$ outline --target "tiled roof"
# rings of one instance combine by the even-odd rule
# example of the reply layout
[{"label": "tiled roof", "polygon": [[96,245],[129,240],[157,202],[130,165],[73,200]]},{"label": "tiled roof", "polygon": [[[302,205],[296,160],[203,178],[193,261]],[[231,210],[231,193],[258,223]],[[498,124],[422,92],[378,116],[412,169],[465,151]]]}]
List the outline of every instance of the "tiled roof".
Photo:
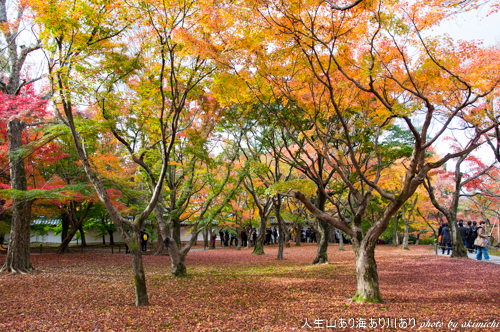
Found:
[{"label": "tiled roof", "polygon": [[43,217],[41,217],[37,219],[31,221],[31,226],[38,225],[48,225],[55,226],[61,223],[63,221],[59,218],[57,218],[47,219]]},{"label": "tiled roof", "polygon": [[[31,222],[31,226],[36,225],[46,225],[55,226],[59,225],[62,221],[60,218],[56,218],[46,219],[45,217],[41,217],[37,219],[36,219]],[[276,225],[278,224],[277,220],[274,216],[270,216],[269,219],[269,223],[272,225]],[[183,226],[192,226],[193,224],[186,222],[181,222],[180,225]],[[212,225],[216,226],[220,224],[215,219],[212,223]],[[293,223],[292,222],[287,220],[285,220],[285,224],[289,225]],[[134,219],[131,217],[124,217],[127,219],[132,221]]]}]

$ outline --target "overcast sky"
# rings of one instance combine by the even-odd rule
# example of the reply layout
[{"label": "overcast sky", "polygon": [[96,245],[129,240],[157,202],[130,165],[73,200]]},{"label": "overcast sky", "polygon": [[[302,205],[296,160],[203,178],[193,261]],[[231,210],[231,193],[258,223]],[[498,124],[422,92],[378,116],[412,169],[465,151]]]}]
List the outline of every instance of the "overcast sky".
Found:
[{"label": "overcast sky", "polygon": [[449,21],[443,24],[440,28],[435,30],[438,33],[446,33],[455,39],[470,40],[481,40],[484,42],[484,46],[492,46],[500,44],[500,13],[497,13],[487,16],[489,10],[488,6],[482,6],[480,9],[472,12],[457,14],[453,21]]}]

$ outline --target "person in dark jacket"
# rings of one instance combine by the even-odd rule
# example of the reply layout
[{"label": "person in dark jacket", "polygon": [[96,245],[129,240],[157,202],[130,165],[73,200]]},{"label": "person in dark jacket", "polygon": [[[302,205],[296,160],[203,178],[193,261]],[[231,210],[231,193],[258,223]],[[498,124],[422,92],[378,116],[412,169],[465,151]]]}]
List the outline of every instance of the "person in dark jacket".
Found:
[{"label": "person in dark jacket", "polygon": [[468,244],[469,252],[476,252],[476,248],[474,244],[475,241],[477,237],[477,222],[475,221],[473,221],[471,226],[469,230]]},{"label": "person in dark jacket", "polygon": [[316,233],[312,228],[311,230],[311,243],[316,242],[317,242]]},{"label": "person in dark jacket", "polygon": [[265,237],[265,241],[264,245],[268,245],[271,244],[271,240],[272,232],[271,228],[268,228],[266,231]]},{"label": "person in dark jacket", "polygon": [[469,253],[471,253],[474,251],[471,249],[473,244],[471,243],[472,225],[472,221],[468,221],[467,224],[467,235],[466,239],[467,243],[466,247],[467,247]]},{"label": "person in dark jacket", "polygon": [[442,236],[442,229],[444,228],[445,224],[446,223],[442,222],[438,230],[438,239],[441,234]]},{"label": "person in dark jacket", "polygon": [[276,225],[272,231],[273,238],[274,240],[274,244],[277,244],[278,242],[278,231]]},{"label": "person in dark jacket", "polygon": [[232,233],[230,235],[230,240],[229,247],[233,246],[233,240],[234,242],[234,246],[237,246],[237,241],[236,234]]},{"label": "person in dark jacket", "polygon": [[311,239],[311,228],[309,227],[306,231],[306,241],[307,243],[312,242]]},{"label": "person in dark jacket", "polygon": [[240,237],[241,235],[242,245],[243,247],[247,247],[247,234],[244,228],[242,231],[241,229]]},{"label": "person in dark jacket", "polygon": [[141,249],[142,252],[147,252],[147,245],[149,238],[150,238],[149,233],[147,233],[146,229],[142,229],[140,233],[140,237]]},{"label": "person in dark jacket", "polygon": [[450,255],[451,245],[451,237],[450,233],[447,222],[442,229],[441,233],[442,237],[441,245],[442,251],[443,256],[445,252],[445,247],[447,247],[447,255]]},{"label": "person in dark jacket", "polygon": [[256,244],[257,236],[257,232],[255,228],[253,228],[252,235],[252,245],[255,246]]},{"label": "person in dark jacket", "polygon": [[220,245],[222,248],[224,241],[224,233],[222,229],[219,230],[220,241]]},{"label": "person in dark jacket", "polygon": [[466,245],[467,247],[467,229],[463,224],[463,220],[460,220],[459,223],[459,227],[458,227],[462,241],[465,247]]}]

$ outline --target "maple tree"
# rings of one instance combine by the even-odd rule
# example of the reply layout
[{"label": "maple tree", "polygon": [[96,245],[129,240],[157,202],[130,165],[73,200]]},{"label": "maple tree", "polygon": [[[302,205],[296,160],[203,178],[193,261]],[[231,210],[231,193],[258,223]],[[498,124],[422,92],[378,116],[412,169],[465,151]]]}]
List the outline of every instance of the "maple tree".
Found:
[{"label": "maple tree", "polygon": [[[124,240],[131,249],[134,267],[137,305],[147,305],[148,301],[141,253],[138,247],[140,231],[146,219],[153,211],[164,242],[168,249],[172,262],[173,276],[185,275],[184,258],[196,236],[180,251],[175,241],[170,241],[160,202],[162,186],[168,172],[175,175],[175,159],[171,159],[179,135],[184,135],[182,126],[190,126],[197,112],[206,112],[202,107],[193,109],[193,103],[204,96],[203,85],[215,68],[205,56],[183,44],[186,39],[203,38],[203,31],[195,29],[194,25],[203,26],[203,20],[208,19],[207,12],[200,12],[194,3],[172,1],[167,8],[164,3],[153,1],[145,2],[141,8],[132,8],[124,3],[112,5],[106,2],[80,2],[75,7],[61,0],[57,5],[64,9],[65,19],[61,20],[51,15],[50,9],[56,4],[33,3],[39,15],[36,20],[43,26],[43,40],[51,54],[52,60],[49,66],[53,87],[56,93],[56,109],[62,121],[70,128],[76,150],[88,177]],[[132,223],[124,218],[113,204],[103,182],[96,173],[86,149],[85,136],[91,135],[96,129],[109,130],[128,152],[133,162],[137,164],[146,175],[151,191],[148,204]],[[199,221],[210,220],[219,213],[232,197],[231,191],[215,208],[211,203],[220,195],[231,176],[231,166],[224,177],[217,179],[217,184],[211,184],[208,198],[204,201],[197,217]],[[142,32],[135,35],[140,50],[124,55],[119,53],[116,48],[123,47],[123,37],[130,25]],[[82,97],[93,101],[100,117],[93,119],[83,112],[79,114],[76,109]],[[77,16],[85,15],[87,22],[80,25]],[[94,62],[103,63],[103,68],[98,69],[90,64]],[[124,224],[133,231],[132,237],[124,231]],[[184,26],[192,24],[191,31],[186,30]],[[130,16],[128,10],[133,10],[136,16]],[[193,234],[197,234],[195,222]]]},{"label": "maple tree", "polygon": [[[32,84],[41,77],[35,77],[29,78],[29,74],[24,73],[26,58],[33,52],[40,48],[40,43],[36,40],[28,45],[21,42],[21,38],[33,39],[25,36],[25,27],[29,24],[25,14],[25,4],[21,2],[12,3],[16,10],[10,9],[5,0],[1,0],[0,5],[0,27],[2,39],[1,46],[3,50],[1,56],[6,60],[0,74],[0,93],[1,117],[7,124],[9,163],[10,173],[9,178],[11,189],[23,192],[28,191],[23,151],[23,132],[29,124],[33,124],[44,118],[46,102],[36,93]],[[16,273],[25,273],[31,269],[29,244],[30,240],[30,229],[32,200],[25,198],[14,197],[12,201],[12,220],[9,241],[8,258],[1,270]],[[5,179],[6,175],[4,169],[2,173]]]},{"label": "maple tree", "polygon": [[283,259],[284,232],[284,222],[281,213],[281,208],[283,201],[283,196],[271,188],[281,181],[287,181],[291,175],[291,168],[287,169],[273,153],[268,144],[256,134],[261,129],[256,122],[251,121],[255,126],[252,130],[250,125],[248,130],[245,134],[245,145],[241,147],[242,158],[248,162],[250,166],[250,172],[243,183],[246,190],[252,197],[260,218],[257,237],[254,249],[252,254],[263,255],[266,229],[270,215],[273,211],[278,223],[280,238],[278,259]]},{"label": "maple tree", "polygon": [[[168,147],[175,141],[178,117],[184,105],[177,107],[169,112],[164,102],[157,110],[156,119],[161,135],[160,143],[163,162],[157,183],[146,207],[131,221],[123,217],[119,210],[115,207],[102,179],[96,173],[86,149],[85,138],[94,133],[96,127],[86,126],[92,123],[89,114],[81,111],[77,112],[81,98],[90,99],[89,92],[94,90],[98,79],[102,79],[93,65],[89,66],[92,61],[106,61],[106,55],[120,63],[123,58],[112,56],[119,54],[113,50],[123,45],[118,39],[133,19],[124,4],[90,1],[71,2],[59,1],[50,3],[33,1],[31,5],[36,12],[36,20],[41,28],[42,41],[50,55],[49,72],[54,94],[55,107],[60,119],[70,130],[75,148],[83,167],[99,198],[105,206],[110,218],[118,229],[122,238],[128,245],[132,254],[136,299],[136,306],[149,304],[141,253],[139,246],[141,230],[146,219],[155,208],[161,189],[168,161]],[[128,226],[133,233],[128,234],[123,226]],[[105,87],[109,86],[108,77],[104,77]],[[167,133],[168,120],[171,120],[170,132]],[[156,92],[162,92],[164,88],[162,84]],[[110,65],[107,69],[115,69]],[[123,62],[126,66],[130,62]]]},{"label": "maple tree", "polygon": [[[326,193],[325,189],[332,179],[335,172],[326,162],[323,156],[317,153],[307,140],[301,137],[301,131],[311,126],[311,122],[304,120],[293,125],[285,126],[275,129],[279,134],[278,139],[264,135],[263,139],[268,141],[277,160],[280,160],[290,167],[303,174],[303,178],[295,175],[292,180],[289,175],[287,179],[279,179],[284,182],[285,187],[289,185],[294,189],[298,189],[305,193],[307,187],[312,181],[317,187],[313,199],[315,205],[319,210],[324,211],[327,201],[327,195],[332,195],[333,193]],[[320,264],[328,262],[327,251],[330,234],[327,222],[321,218],[317,218],[316,223],[316,228],[318,236],[318,252],[312,264]]]},{"label": "maple tree", "polygon": [[[463,244],[457,225],[457,216],[460,198],[467,194],[464,190],[471,189],[477,186],[477,184],[482,182],[482,179],[487,177],[490,170],[494,169],[494,164],[487,166],[476,157],[468,154],[463,154],[456,162],[454,172],[449,172],[442,170],[437,170],[433,173],[437,176],[434,185],[429,178],[433,174],[428,174],[424,182],[424,186],[428,193],[434,207],[444,215],[449,225],[452,238],[452,257],[467,257],[467,252]],[[468,168],[469,172],[464,172],[464,166]]]},{"label": "maple tree", "polygon": [[[435,43],[436,39],[423,37],[423,32],[439,23],[450,11],[440,3],[421,4],[370,2],[340,12],[326,3],[301,1],[284,3],[262,1],[248,6],[261,15],[253,17],[253,24],[263,26],[268,30],[246,55],[245,61],[256,70],[246,72],[233,66],[235,74],[244,79],[259,98],[284,98],[292,119],[305,117],[312,120],[313,127],[300,133],[325,159],[345,186],[353,203],[353,214],[346,212],[340,203],[330,198],[331,203],[337,207],[337,215],[333,216],[318,209],[299,190],[293,194],[317,217],[327,221],[350,236],[356,251],[358,289],[353,299],[357,301],[381,302],[374,252],[376,242],[389,223],[392,217],[415,192],[429,171],[439,167],[449,160],[460,157],[475,149],[482,135],[494,128],[492,122],[470,120],[479,110],[475,107],[495,90],[498,85],[496,51],[483,49],[472,43],[447,41],[443,44]],[[391,161],[390,156],[381,147],[387,127],[394,123],[396,119],[411,132],[411,155],[406,164],[403,181],[396,187],[382,187],[381,177],[384,166]],[[430,161],[426,153],[446,130],[452,121],[459,121],[464,131],[468,131],[472,137],[461,150],[448,154],[436,161]],[[386,206],[380,218],[363,234],[361,226],[369,201],[378,195],[385,201]],[[430,132],[431,125],[444,118],[439,130]],[[421,50],[416,54],[409,52],[409,46]],[[273,112],[274,117],[283,117],[283,112]]]},{"label": "maple tree", "polygon": [[[62,142],[60,150],[65,152],[66,157],[53,162],[44,167],[43,171],[50,182],[49,188],[56,190],[60,196],[45,203],[48,208],[55,206],[58,212],[53,214],[60,215],[62,223],[62,240],[57,253],[64,253],[78,230],[83,246],[86,246],[83,226],[86,219],[92,218],[107,219],[107,212],[90,185],[74,148],[72,147],[69,135],[59,138]],[[97,143],[87,140],[87,151],[94,155],[91,159],[94,167],[98,170],[101,177],[108,187],[107,191],[115,207],[123,213],[131,211],[121,203],[122,193],[118,188],[125,190],[124,185],[130,188],[130,184],[123,179],[131,176],[130,170],[126,168],[127,164],[115,155],[103,154]],[[117,148],[116,144],[108,141],[105,145]],[[100,143],[104,143],[106,139],[102,138]],[[114,226],[107,230],[113,230]],[[120,151],[119,147],[116,151]]]},{"label": "maple tree", "polygon": [[[500,238],[499,221],[498,204],[500,196],[497,187],[499,173],[497,167],[494,168],[490,169],[487,175],[482,178],[481,181],[474,181],[468,186],[467,191],[463,194],[468,200],[469,204],[462,204],[462,215],[470,220],[485,220],[489,231],[493,236],[492,240],[495,240],[496,235],[496,244],[492,242],[491,245],[497,245]],[[490,227],[495,227],[492,232]]]},{"label": "maple tree", "polygon": [[[283,251],[291,236],[283,220],[292,218],[297,246],[303,221],[312,219],[319,236],[317,248],[307,245],[299,260],[302,265],[315,253],[313,264],[339,262],[356,270],[356,282],[335,279],[350,290],[355,302],[382,302],[378,265],[388,267],[384,257],[375,261],[375,245],[381,236],[393,236],[394,245],[399,245],[398,230],[403,232],[403,249],[409,249],[409,234],[426,222],[435,233],[435,219],[444,218],[450,222],[455,256],[466,255],[454,224],[467,207],[460,196],[469,196],[484,218],[495,216],[499,195],[495,184],[498,171],[471,155],[486,142],[500,161],[500,127],[495,107],[498,103],[499,61],[498,48],[484,48],[477,42],[454,41],[446,37],[429,36],[428,32],[457,12],[477,8],[478,1],[323,1],[212,1],[146,0],[135,3],[124,1],[28,1],[40,30],[40,42],[29,48],[18,46],[16,38],[20,19],[7,23],[6,1],[0,2],[0,22],[12,71],[0,78],[1,141],[0,162],[11,162],[11,176],[0,170],[2,190],[12,181],[11,200],[2,201],[2,215],[12,206],[13,223],[9,255],[3,269],[15,272],[29,271],[29,224],[34,198],[44,197],[39,188],[52,189],[36,207],[38,215],[57,206],[64,217],[62,252],[88,217],[98,218],[104,232],[115,227],[131,251],[136,306],[149,305],[144,262],[160,262],[160,258],[143,259],[139,246],[141,231],[153,217],[159,232],[155,255],[169,254],[172,277],[187,276],[187,264],[199,265],[187,256],[201,232],[207,238],[213,226],[237,231],[239,251],[241,247],[240,230],[259,223],[259,235],[250,262],[268,262],[262,245],[268,220],[274,213],[279,229],[278,266],[286,266],[285,255],[295,255],[301,248]],[[58,137],[71,134],[71,149],[67,139],[27,155],[24,141],[37,142],[42,133],[26,129],[47,117],[45,102],[21,72],[26,55],[44,45],[55,109],[62,124],[45,129]],[[331,228],[349,236],[353,246],[345,260],[328,248]],[[443,156],[432,150],[450,130],[464,137],[464,143]],[[181,246],[180,223],[189,223],[191,240]],[[453,173],[441,169],[449,161],[457,162]],[[305,267],[329,274],[334,273],[326,266]],[[181,286],[183,281],[168,281],[168,285]],[[120,275],[111,280],[126,285]],[[424,198],[422,182],[431,200]],[[399,251],[401,257],[410,257],[408,252]],[[205,259],[218,258],[209,252]]]}]

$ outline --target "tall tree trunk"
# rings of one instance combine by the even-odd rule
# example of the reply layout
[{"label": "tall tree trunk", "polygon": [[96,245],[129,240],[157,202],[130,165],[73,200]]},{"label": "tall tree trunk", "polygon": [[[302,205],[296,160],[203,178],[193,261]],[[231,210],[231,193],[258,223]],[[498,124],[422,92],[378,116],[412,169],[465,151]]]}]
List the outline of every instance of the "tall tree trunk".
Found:
[{"label": "tall tree trunk", "polygon": [[247,248],[251,248],[252,242],[253,230],[250,224],[249,231],[247,233]]},{"label": "tall tree trunk", "polygon": [[172,236],[179,249],[181,248],[180,228],[180,220],[177,218],[171,220],[172,222]]},{"label": "tall tree trunk", "polygon": [[170,237],[170,232],[171,232],[169,224],[166,223],[163,217],[163,212],[164,212],[162,204],[163,200],[160,198],[154,210],[157,223],[158,227],[158,244],[155,249],[154,255],[156,256],[165,255],[169,254],[167,249],[163,242],[165,239]]},{"label": "tall tree trunk", "polygon": [[130,247],[134,276],[135,291],[136,297],[136,306],[142,306],[149,305],[149,301],[147,291],[146,282],[143,264],[142,259],[142,254],[140,246],[140,229],[138,228],[133,230],[133,234],[131,238],[131,242]]},{"label": "tall tree trunk", "polygon": [[278,223],[278,227],[279,237],[278,242],[279,246],[277,259],[281,261],[284,257],[283,255],[284,247],[284,223],[281,214],[281,195],[277,194],[277,200],[274,205],[275,213]]},{"label": "tall tree trunk", "polygon": [[[158,243],[155,249],[155,251],[154,255],[156,256],[165,255],[169,255],[168,251],[163,242],[165,239],[159,223],[158,228]],[[170,236],[170,229],[169,225],[165,225],[165,233]]]},{"label": "tall tree trunk", "polygon": [[209,242],[208,229],[204,229],[203,234],[203,240],[204,246],[204,250],[209,247]]},{"label": "tall tree trunk", "polygon": [[[12,212],[12,218],[8,249],[6,260],[0,272],[26,273],[32,269],[30,258],[30,233],[31,211],[32,201],[17,198],[13,198],[12,203],[13,207]],[[17,120],[12,120],[8,122],[8,134],[9,144],[8,148],[11,183],[11,188],[20,191],[27,191],[27,183],[23,156],[20,152],[22,145],[22,132],[25,126],[24,122]]]},{"label": "tall tree trunk", "polygon": [[[198,228],[196,223],[191,231],[192,237],[190,239],[180,251],[175,242],[167,237],[164,241],[164,244],[168,249],[172,267],[171,272],[171,277],[182,277],[187,276],[186,264],[185,263],[185,258],[190,249],[196,240],[200,231],[199,232]],[[197,221],[200,222],[200,220]]]},{"label": "tall tree trunk", "polygon": [[363,241],[359,247],[353,243],[356,256],[356,267],[357,291],[353,299],[353,302],[381,303],[383,302],[380,294],[377,267],[374,256],[375,240],[373,244]]},{"label": "tall tree trunk", "polygon": [[320,219],[318,219],[318,225],[317,230],[320,236],[319,240],[317,244],[318,248],[316,257],[312,264],[324,264],[328,263],[327,248],[328,250],[328,227],[327,222],[324,221]]},{"label": "tall tree trunk", "polygon": [[393,224],[393,244],[396,248],[399,244],[399,242],[397,230],[398,220],[397,213],[395,213],[393,219],[394,217]]},{"label": "tall tree trunk", "polygon": [[154,256],[160,256],[164,254],[164,252],[166,252],[165,246],[163,244],[163,237],[160,231],[159,225],[158,227],[158,233],[157,244],[155,248],[154,249]]},{"label": "tall tree trunk", "polygon": [[83,223],[81,223],[79,227],[79,231],[81,239],[81,243],[83,247],[86,247],[87,245],[85,235],[83,228]]},{"label": "tall tree trunk", "polygon": [[339,232],[339,251],[344,251],[344,244],[343,237],[343,233],[340,229]]},{"label": "tall tree trunk", "polygon": [[74,226],[76,227],[71,227],[69,234],[67,235],[58,248],[56,253],[58,254],[62,254],[66,252],[68,252],[68,246],[71,241],[78,230],[78,226]]},{"label": "tall tree trunk", "polygon": [[412,218],[418,199],[418,194],[417,194],[410,208],[408,209],[404,204],[401,208],[404,222],[404,230],[403,245],[403,249],[405,250],[409,250],[409,226],[410,218]]},{"label": "tall tree trunk", "polygon": [[452,244],[452,250],[451,257],[468,257],[467,254],[467,250],[464,245],[462,240],[461,237],[460,233],[456,224],[456,217],[452,219],[450,219],[449,224],[450,232]]},{"label": "tall tree trunk", "polygon": [[[242,245],[241,232],[240,228],[238,226],[237,230],[236,240],[237,242],[237,250],[241,250]],[[239,226],[241,225],[237,225]]]},{"label": "tall tree trunk", "polygon": [[405,216],[404,221],[404,230],[403,245],[403,249],[405,250],[409,250],[409,216],[407,219]]},{"label": "tall tree trunk", "polygon": [[110,240],[110,245],[112,245],[113,247],[114,243],[113,232],[112,230],[108,230],[108,232]]},{"label": "tall tree trunk", "polygon": [[[317,250],[317,254],[312,264],[319,264],[328,263],[328,257],[327,253],[328,245],[328,225],[326,221],[317,218],[317,226],[318,224],[317,230],[319,234],[319,240],[317,244],[318,249]],[[316,206],[320,211],[325,212],[325,205],[327,198],[321,190],[317,190],[317,195]]]},{"label": "tall tree trunk", "polygon": [[[63,244],[68,236],[70,229],[69,230],[70,224],[70,220],[68,214],[64,213],[62,213],[61,217],[62,223],[61,242],[60,248]],[[63,252],[69,252],[68,245],[69,245],[69,241],[68,243],[63,250]],[[58,251],[59,253],[59,249],[58,248]]]},{"label": "tall tree trunk", "polygon": [[284,226],[284,222],[280,215],[278,222],[279,223],[278,226],[279,231],[278,240],[279,244],[278,259],[283,259],[284,257],[284,247],[285,241]]},{"label": "tall tree trunk", "polygon": [[[291,231],[287,231],[286,230],[284,239],[285,245],[286,248],[290,248],[291,246],[290,247],[291,235]],[[284,228],[287,226],[283,227]],[[280,238],[281,240],[281,237]]]},{"label": "tall tree trunk", "polygon": [[[451,239],[452,250],[451,257],[467,257],[467,250],[464,246],[456,224],[457,214],[460,198],[460,194],[462,186],[462,177],[463,175],[460,171],[460,165],[466,158],[466,156],[462,156],[457,162],[455,172],[455,191],[453,194],[453,198],[449,208],[446,208],[440,205],[435,196],[434,189],[431,184],[429,177],[428,176],[424,182],[425,188],[429,194],[431,201],[435,208],[439,210],[445,217],[448,223]],[[435,230],[431,227],[433,230],[436,237],[437,237]]]},{"label": "tall tree trunk", "polygon": [[[61,254],[68,251],[68,246],[71,241],[78,230],[82,233],[83,232],[82,225],[84,220],[93,204],[94,203],[89,203],[86,208],[82,215],[81,215],[79,219],[76,218],[76,209],[73,202],[70,205],[70,212],[68,217],[68,221],[71,222],[71,228],[69,233],[62,242],[57,251],[57,254]],[[84,238],[82,238],[82,246],[83,242]]]},{"label": "tall tree trunk", "polygon": [[61,244],[68,235],[69,229],[70,224],[69,217],[66,213],[62,213],[61,217],[62,221],[62,225],[61,240]]},{"label": "tall tree trunk", "polygon": [[171,276],[174,277],[183,277],[187,276],[187,271],[185,263],[185,257],[186,255],[181,254],[177,245],[174,241],[169,241],[168,246],[169,255],[171,260]]},{"label": "tall tree trunk", "polygon": [[329,229],[329,243],[334,243],[336,242],[335,237],[335,228],[332,226],[328,224],[327,225]]},{"label": "tall tree trunk", "polygon": [[[160,234],[164,242],[158,242],[158,245],[166,247],[169,256],[171,260],[171,277],[183,277],[187,275],[186,267],[185,262],[185,256],[187,255],[180,252],[178,245],[173,239],[169,237],[170,229],[169,225],[164,221],[163,216],[163,211],[162,207],[157,206],[155,209],[155,215],[159,228],[159,238]],[[193,237],[197,237],[199,232],[195,230],[191,233]],[[193,238],[192,238],[189,244],[195,243]],[[179,223],[177,219],[177,226]]]},{"label": "tall tree trunk", "polygon": [[301,228],[299,224],[298,223],[294,225],[295,231],[295,245],[297,246],[301,246]]},{"label": "tall tree trunk", "polygon": [[265,254],[263,249],[266,229],[267,220],[267,216],[266,216],[262,214],[260,215],[259,232],[256,241],[254,249],[252,253],[252,254],[263,255]]}]

